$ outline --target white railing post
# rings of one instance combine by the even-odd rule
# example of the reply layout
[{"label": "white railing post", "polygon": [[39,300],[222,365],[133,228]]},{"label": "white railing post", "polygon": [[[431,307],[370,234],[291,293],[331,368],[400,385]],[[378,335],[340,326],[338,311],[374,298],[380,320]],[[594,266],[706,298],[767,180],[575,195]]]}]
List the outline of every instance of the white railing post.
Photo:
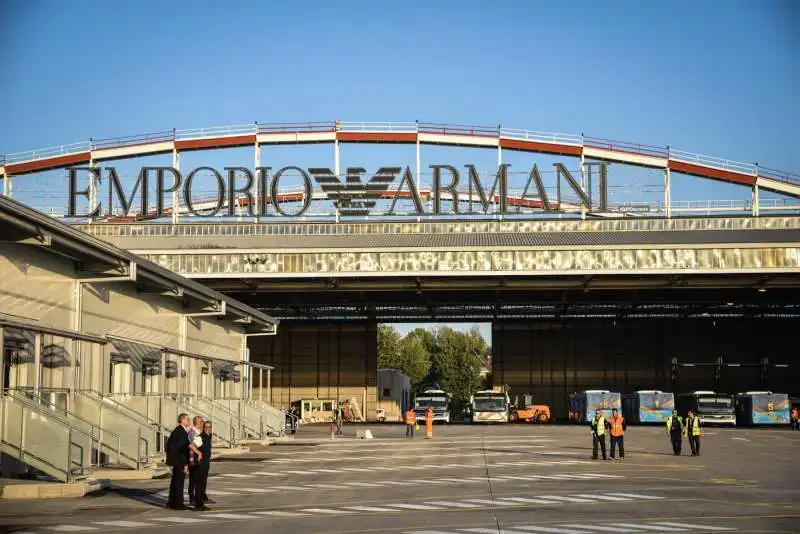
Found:
[{"label": "white railing post", "polygon": [[753,185],[752,194],[752,214],[755,218],[759,216],[759,188],[758,181],[759,171],[758,162],[755,165],[755,181]]}]

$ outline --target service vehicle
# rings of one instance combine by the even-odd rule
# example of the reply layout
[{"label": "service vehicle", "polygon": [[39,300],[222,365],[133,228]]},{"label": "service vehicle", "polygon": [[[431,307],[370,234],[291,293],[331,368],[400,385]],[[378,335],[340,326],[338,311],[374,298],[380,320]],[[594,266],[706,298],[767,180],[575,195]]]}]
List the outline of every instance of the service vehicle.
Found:
[{"label": "service vehicle", "polygon": [[622,397],[623,415],[627,423],[665,423],[667,419],[671,416],[675,406],[675,399],[673,393],[665,392],[658,390],[640,390],[633,393],[625,394]]},{"label": "service vehicle", "polygon": [[428,389],[419,394],[415,398],[415,408],[416,420],[419,422],[424,422],[428,408],[433,409],[433,421],[436,422],[450,423],[451,419],[452,395],[442,390],[434,389]]},{"label": "service vehicle", "polygon": [[621,409],[621,397],[620,393],[607,390],[585,390],[570,394],[568,399],[569,405],[569,421],[575,423],[589,423],[594,418],[596,410],[601,410],[607,417],[611,417],[611,410],[614,408]]},{"label": "service vehicle", "polygon": [[676,398],[676,408],[681,416],[686,416],[688,410],[691,410],[700,417],[701,422],[705,425],[725,425],[736,426],[736,414],[735,410],[734,397],[728,394],[715,392],[710,390],[697,391],[684,393],[679,394]]},{"label": "service vehicle", "polygon": [[509,418],[513,422],[525,422],[546,423],[552,421],[551,411],[549,406],[545,404],[538,404],[534,403],[533,394],[527,394],[516,395],[515,400],[512,405]]},{"label": "service vehicle", "polygon": [[507,423],[509,420],[509,414],[510,400],[508,394],[502,391],[485,390],[476,392],[470,399],[472,419],[472,423]]},{"label": "service vehicle", "polygon": [[790,417],[790,404],[788,395],[766,391],[748,391],[737,395],[736,400],[736,416],[737,425],[788,425]]}]

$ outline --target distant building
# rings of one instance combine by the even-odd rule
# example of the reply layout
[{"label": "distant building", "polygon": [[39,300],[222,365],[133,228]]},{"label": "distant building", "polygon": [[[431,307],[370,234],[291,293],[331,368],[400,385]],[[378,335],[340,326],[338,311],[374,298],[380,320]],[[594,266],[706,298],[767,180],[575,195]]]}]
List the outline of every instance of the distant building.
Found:
[{"label": "distant building", "polygon": [[413,395],[409,376],[399,370],[393,369],[379,369],[377,376],[377,411],[383,410],[386,422],[394,422],[401,421],[406,410],[413,405]]}]

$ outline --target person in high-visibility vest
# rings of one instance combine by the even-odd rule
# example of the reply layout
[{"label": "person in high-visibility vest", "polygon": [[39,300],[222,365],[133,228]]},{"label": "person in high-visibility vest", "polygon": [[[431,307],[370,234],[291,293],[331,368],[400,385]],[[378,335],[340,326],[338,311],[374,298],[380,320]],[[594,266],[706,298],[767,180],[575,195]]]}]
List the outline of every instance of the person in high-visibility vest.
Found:
[{"label": "person in high-visibility vest", "polygon": [[414,430],[416,423],[416,414],[414,409],[410,408],[405,414],[406,432],[406,438],[414,439]]},{"label": "person in high-visibility vest", "polygon": [[797,407],[792,407],[790,414],[790,428],[794,430],[800,430],[800,414]]},{"label": "person in high-visibility vest", "polygon": [[677,410],[673,410],[672,416],[666,420],[666,430],[670,438],[673,449],[674,455],[680,455],[682,447],[682,438],[684,431],[684,423],[681,417],[678,416]]},{"label": "person in high-visibility vest", "polygon": [[426,432],[426,439],[432,439],[433,433],[433,410],[429,407],[426,412],[425,418]]},{"label": "person in high-visibility vest", "polygon": [[687,433],[692,456],[699,456],[700,450],[700,441],[701,431],[699,418],[694,414],[692,410],[689,410],[687,415],[686,424],[686,432]]},{"label": "person in high-visibility vest", "polygon": [[601,449],[603,460],[607,460],[606,452],[605,431],[608,424],[606,417],[600,409],[597,409],[594,417],[591,422],[591,431],[593,439],[593,447],[592,460],[598,460],[598,446]]},{"label": "person in high-visibility vest", "polygon": [[615,451],[617,444],[619,447],[619,458],[624,460],[624,433],[627,427],[624,417],[619,414],[617,408],[612,408],[612,415],[608,420],[610,427],[610,444],[611,442],[610,454],[611,460],[615,459]]}]

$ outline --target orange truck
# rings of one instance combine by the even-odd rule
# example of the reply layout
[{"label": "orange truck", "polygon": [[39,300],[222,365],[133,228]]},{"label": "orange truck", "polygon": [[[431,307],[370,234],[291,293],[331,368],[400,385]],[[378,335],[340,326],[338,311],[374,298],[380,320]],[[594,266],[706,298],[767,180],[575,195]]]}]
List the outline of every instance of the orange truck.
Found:
[{"label": "orange truck", "polygon": [[546,423],[550,422],[552,418],[550,409],[548,405],[540,404],[534,404],[532,395],[527,394],[517,396],[514,406],[511,411],[511,419],[513,422]]}]

